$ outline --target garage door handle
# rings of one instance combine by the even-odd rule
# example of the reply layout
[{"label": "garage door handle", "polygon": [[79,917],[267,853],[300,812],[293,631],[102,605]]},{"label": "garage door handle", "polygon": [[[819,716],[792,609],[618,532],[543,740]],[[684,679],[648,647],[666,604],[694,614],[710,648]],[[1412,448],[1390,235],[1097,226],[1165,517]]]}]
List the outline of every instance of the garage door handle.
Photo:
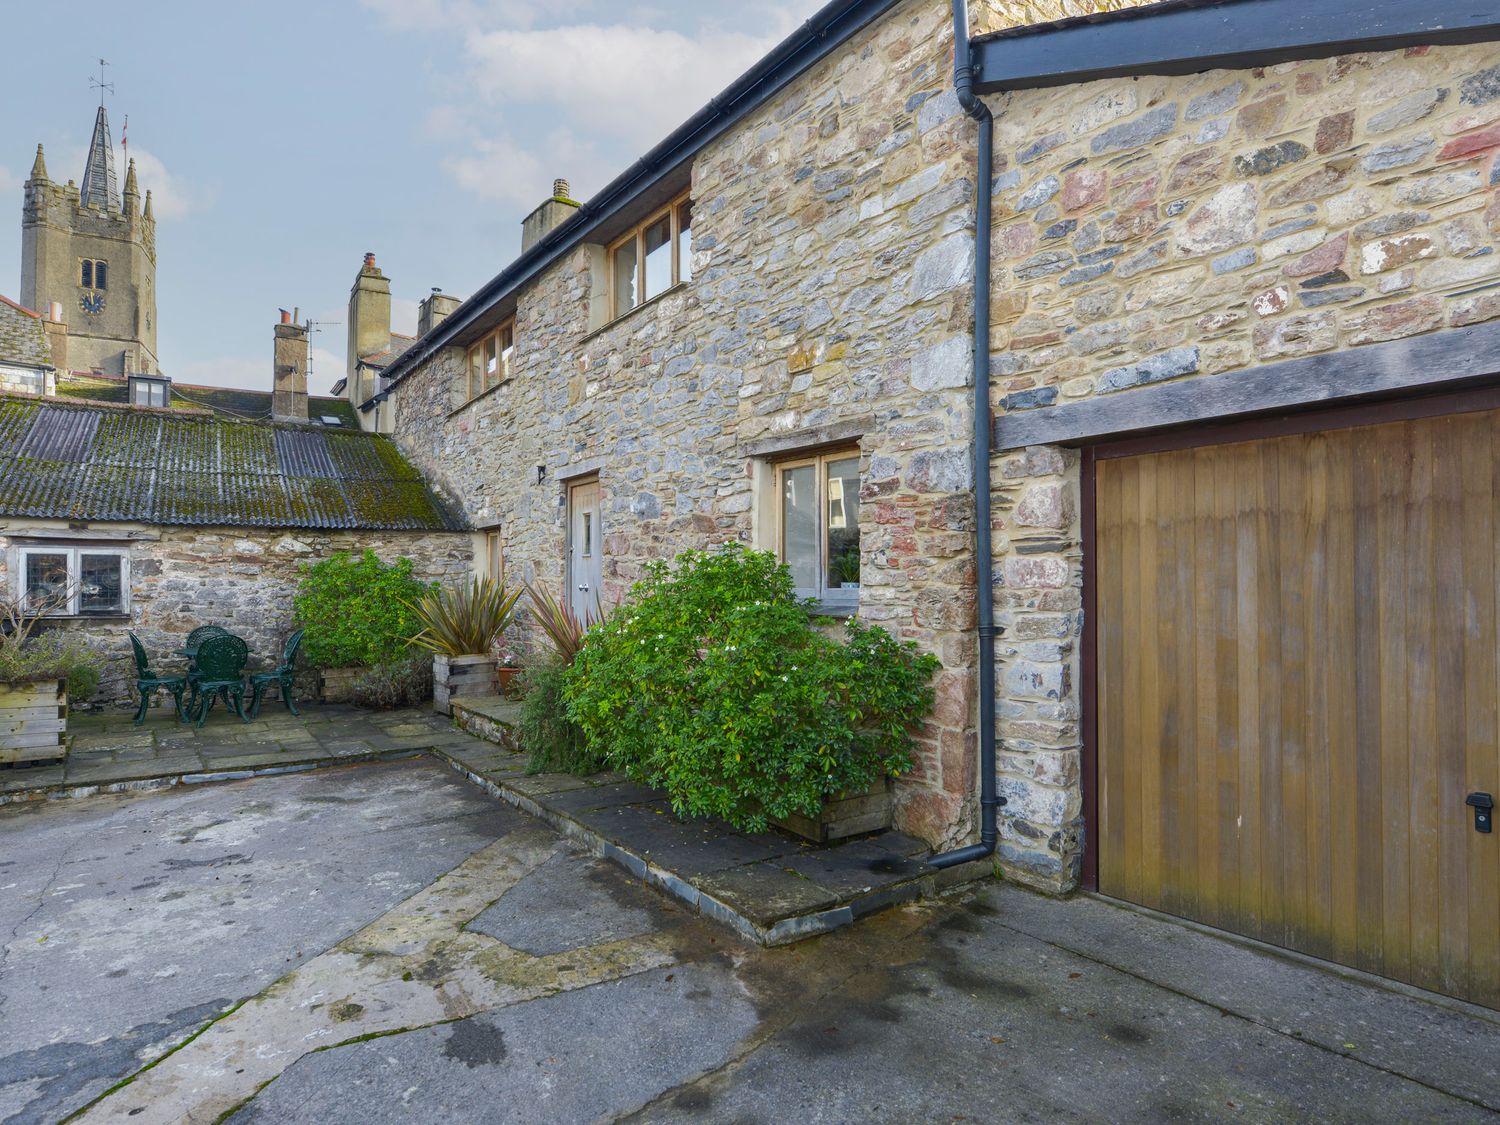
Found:
[{"label": "garage door handle", "polygon": [[1489,793],[1475,792],[1468,795],[1466,805],[1474,808],[1475,831],[1482,833],[1491,833],[1493,829],[1493,821],[1492,812],[1494,805],[1493,797]]}]

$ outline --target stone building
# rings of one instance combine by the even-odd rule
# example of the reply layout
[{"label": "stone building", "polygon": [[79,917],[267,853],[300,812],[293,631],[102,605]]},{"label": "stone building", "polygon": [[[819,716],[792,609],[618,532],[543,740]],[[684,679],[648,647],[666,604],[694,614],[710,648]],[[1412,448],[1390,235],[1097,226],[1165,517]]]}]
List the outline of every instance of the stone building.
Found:
[{"label": "stone building", "polygon": [[66,316],[69,365],[80,370],[121,376],[158,371],[155,283],[156,262],[155,227],[150,190],[142,199],[133,160],[127,167],[122,195],[117,179],[112,142],[105,108],[100,104],[81,184],[51,182],[40,143],[24,190],[20,303],[60,321]]},{"label": "stone building", "polygon": [[39,314],[0,295],[0,392],[35,394],[55,393],[56,368],[53,359],[49,329],[56,327]]},{"label": "stone building", "polygon": [[165,658],[197,624],[222,624],[246,638],[257,661],[272,661],[292,626],[291,604],[302,565],[340,551],[374,550],[383,560],[410,557],[420,578],[436,581],[468,572],[473,554],[461,518],[432,493],[388,439],[347,426],[338,428],[234,419],[210,412],[0,396],[0,579],[8,597],[72,586],[75,592],[57,624],[86,634],[89,643],[109,658],[98,699],[107,702],[128,701],[132,664],[125,631],[134,629],[150,652]]},{"label": "stone building", "polygon": [[[384,406],[385,372],[415,341],[416,337],[392,331],[391,282],[378,267],[374,252],[367,252],[351,288],[347,315],[348,333],[345,375],[333,385],[332,394],[345,397],[352,409],[358,407],[357,417],[362,428],[383,433],[391,431],[391,410]],[[426,333],[460,304],[460,299],[444,293],[436,286],[418,305],[418,333]]]},{"label": "stone building", "polygon": [[[1500,787],[1496,724],[1496,376],[1500,374],[1500,19],[1471,5],[1319,2],[1170,3],[1013,30],[1003,4],[985,4],[955,52],[950,7],[932,0],[876,0],[822,12],[633,167],[558,223],[385,369],[384,401],[403,450],[507,556],[509,572],[563,587],[579,606],[617,600],[647,560],[730,539],[776,550],[828,614],[855,612],[938,654],[943,664],[916,771],[898,787],[899,825],[941,848],[973,839],[985,782],[1000,788],[999,862],[1008,875],[1057,891],[1077,884],[1468,998],[1500,1004],[1500,866],[1471,821],[1479,800]],[[975,552],[976,482],[989,500],[988,551]],[[983,145],[994,145],[988,183],[975,176]],[[996,708],[979,710],[992,671]],[[974,348],[977,311],[990,333]],[[978,655],[994,636],[994,670]]]}]

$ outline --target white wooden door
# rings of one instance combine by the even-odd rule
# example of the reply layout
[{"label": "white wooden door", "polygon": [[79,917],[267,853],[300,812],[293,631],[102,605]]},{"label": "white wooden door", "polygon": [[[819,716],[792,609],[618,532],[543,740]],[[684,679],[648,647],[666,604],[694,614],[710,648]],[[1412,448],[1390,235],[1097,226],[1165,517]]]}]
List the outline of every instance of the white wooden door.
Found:
[{"label": "white wooden door", "polygon": [[570,606],[582,621],[599,616],[600,599],[602,530],[600,524],[599,493],[597,480],[571,486],[569,490],[568,595]]}]

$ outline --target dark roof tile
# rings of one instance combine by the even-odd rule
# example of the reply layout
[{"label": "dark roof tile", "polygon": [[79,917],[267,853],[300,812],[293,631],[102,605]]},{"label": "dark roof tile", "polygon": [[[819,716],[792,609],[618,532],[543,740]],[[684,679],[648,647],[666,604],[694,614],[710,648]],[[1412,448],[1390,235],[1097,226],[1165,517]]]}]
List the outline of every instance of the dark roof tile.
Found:
[{"label": "dark roof tile", "polygon": [[463,530],[464,521],[428,488],[390,439],[376,434],[110,407],[0,398],[0,516],[134,521],[162,524],[352,529]]}]

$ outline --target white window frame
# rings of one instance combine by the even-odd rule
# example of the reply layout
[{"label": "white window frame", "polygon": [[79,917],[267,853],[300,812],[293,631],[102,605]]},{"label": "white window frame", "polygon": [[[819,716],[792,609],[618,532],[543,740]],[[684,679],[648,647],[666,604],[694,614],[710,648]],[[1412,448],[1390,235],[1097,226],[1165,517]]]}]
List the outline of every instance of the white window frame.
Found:
[{"label": "white window frame", "polygon": [[[66,606],[47,615],[57,617],[111,617],[128,616],[130,604],[130,557],[128,549],[112,547],[65,544],[52,545],[33,544],[19,547],[17,573],[18,597],[25,599],[28,595],[28,559],[34,555],[67,555],[67,570],[71,593]],[[118,559],[120,568],[121,604],[117,609],[82,611],[81,558],[85,555],[113,556]]]},{"label": "white window frame", "polygon": [[816,564],[817,585],[812,588],[796,587],[798,597],[814,598],[822,608],[838,610],[853,610],[858,608],[859,587],[829,587],[828,582],[828,463],[853,459],[860,461],[863,454],[858,446],[845,446],[812,453],[791,456],[774,461],[773,494],[775,541],[775,553],[781,562],[786,563],[785,506],[785,475],[787,471],[812,466],[817,484],[816,510],[818,525],[818,553]]}]

